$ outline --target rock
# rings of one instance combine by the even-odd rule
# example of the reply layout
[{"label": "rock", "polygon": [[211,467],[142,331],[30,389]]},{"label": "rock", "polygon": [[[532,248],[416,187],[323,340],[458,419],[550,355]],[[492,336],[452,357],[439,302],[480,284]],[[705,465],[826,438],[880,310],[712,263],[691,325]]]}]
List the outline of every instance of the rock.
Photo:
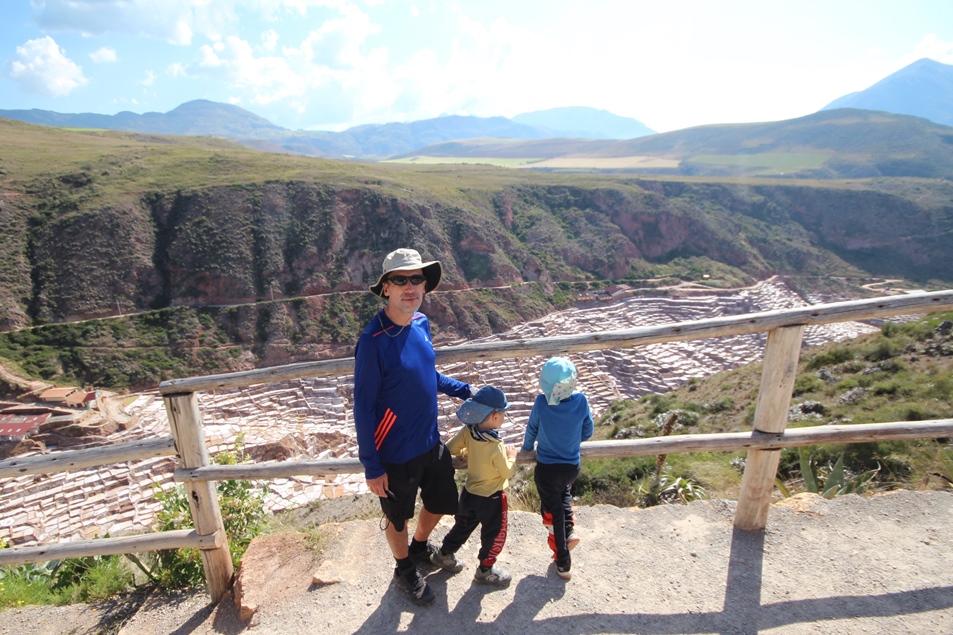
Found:
[{"label": "rock", "polygon": [[289,435],[276,442],[262,444],[247,448],[246,453],[257,462],[288,460],[302,453],[302,449],[299,448],[293,437]]},{"label": "rock", "polygon": [[311,572],[318,566],[318,554],[309,547],[300,533],[264,534],[253,539],[242,558],[234,587],[234,600],[242,621],[247,623],[252,620],[260,606],[279,604],[289,597],[305,592],[311,586],[313,578]]},{"label": "rock", "polygon": [[6,459],[11,457],[18,456],[32,452],[45,453],[47,448],[43,442],[32,438],[26,438],[14,443],[6,443],[0,444],[0,459]]}]

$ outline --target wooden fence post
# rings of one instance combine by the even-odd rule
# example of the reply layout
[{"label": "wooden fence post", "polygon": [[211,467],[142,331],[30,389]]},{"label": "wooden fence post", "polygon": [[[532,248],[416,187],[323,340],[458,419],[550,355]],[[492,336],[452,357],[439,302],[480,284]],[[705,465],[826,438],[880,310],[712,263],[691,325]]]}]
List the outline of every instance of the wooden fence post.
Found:
[{"label": "wooden fence post", "polygon": [[[775,328],[768,333],[761,381],[754,421],[754,432],[779,433],[785,431],[797,370],[804,325]],[[775,482],[781,449],[765,450],[751,449],[748,453],[734,523],[735,527],[742,530],[763,530],[766,525],[768,510]]]},{"label": "wooden fence post", "polygon": [[[229,589],[234,571],[214,481],[184,483],[196,532],[201,536],[213,536],[218,532],[223,539],[214,543],[220,545],[200,551],[210,596],[213,603],[218,603]],[[182,467],[189,468],[209,466],[209,458],[204,438],[201,413],[195,393],[168,394],[163,397],[170,425]]]}]

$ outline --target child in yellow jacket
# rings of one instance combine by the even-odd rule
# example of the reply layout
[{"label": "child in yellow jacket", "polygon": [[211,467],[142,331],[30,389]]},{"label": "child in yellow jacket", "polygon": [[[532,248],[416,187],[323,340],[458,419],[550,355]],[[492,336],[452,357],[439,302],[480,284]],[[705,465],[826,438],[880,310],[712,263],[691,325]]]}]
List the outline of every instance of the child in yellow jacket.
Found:
[{"label": "child in yellow jacket", "polygon": [[465,425],[447,444],[449,451],[455,455],[467,457],[467,479],[460,495],[459,508],[454,525],[444,538],[441,549],[431,556],[432,563],[452,573],[460,572],[464,566],[454,555],[477,527],[481,525],[481,547],[478,555],[479,566],[474,576],[475,582],[500,587],[508,587],[512,576],[495,564],[506,540],[508,503],[505,491],[509,480],[516,472],[515,461],[518,448],[504,445],[498,433],[509,405],[503,392],[493,386],[486,386],[464,402],[456,414]]}]

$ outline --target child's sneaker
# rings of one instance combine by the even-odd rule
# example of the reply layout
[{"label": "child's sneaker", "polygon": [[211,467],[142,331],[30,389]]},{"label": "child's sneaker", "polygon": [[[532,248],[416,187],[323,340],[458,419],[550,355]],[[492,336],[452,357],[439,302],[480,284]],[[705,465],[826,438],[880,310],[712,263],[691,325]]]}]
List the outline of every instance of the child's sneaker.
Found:
[{"label": "child's sneaker", "polygon": [[480,584],[495,586],[504,588],[509,586],[511,579],[511,575],[507,572],[495,564],[484,573],[479,566],[474,574],[474,581]]},{"label": "child's sneaker", "polygon": [[567,540],[567,548],[570,550],[574,549],[579,543],[581,539],[578,533],[571,527],[567,532],[566,538]]},{"label": "child's sneaker", "polygon": [[571,562],[567,562],[563,564],[557,562],[556,567],[557,575],[561,578],[565,580],[569,580],[572,576],[571,569]]},{"label": "child's sneaker", "polygon": [[423,606],[432,604],[435,600],[436,596],[432,589],[428,586],[415,567],[411,567],[402,575],[395,567],[394,580],[396,587],[406,594],[414,604]]},{"label": "child's sneaker", "polygon": [[453,573],[457,573],[463,570],[464,564],[456,558],[454,554],[444,554],[441,548],[438,550],[434,550],[430,557],[432,563],[446,571]]}]

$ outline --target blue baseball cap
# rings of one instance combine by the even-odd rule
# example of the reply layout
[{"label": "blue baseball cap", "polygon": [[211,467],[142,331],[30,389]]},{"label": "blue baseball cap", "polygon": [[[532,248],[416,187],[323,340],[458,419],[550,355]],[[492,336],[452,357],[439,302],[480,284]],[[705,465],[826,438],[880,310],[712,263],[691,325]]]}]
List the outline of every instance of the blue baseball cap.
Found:
[{"label": "blue baseball cap", "polygon": [[457,416],[464,424],[473,425],[483,423],[488,416],[494,412],[507,410],[510,406],[504,394],[500,389],[490,386],[484,386],[474,396],[466,400],[457,411]]}]

